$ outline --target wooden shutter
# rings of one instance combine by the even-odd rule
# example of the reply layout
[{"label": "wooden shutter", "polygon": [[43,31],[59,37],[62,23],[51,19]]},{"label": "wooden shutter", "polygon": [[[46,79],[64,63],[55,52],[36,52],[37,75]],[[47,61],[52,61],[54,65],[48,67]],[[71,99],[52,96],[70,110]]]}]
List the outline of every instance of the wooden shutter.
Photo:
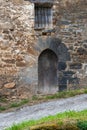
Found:
[{"label": "wooden shutter", "polygon": [[45,7],[38,5],[40,6],[35,6],[35,28],[45,28],[46,27],[47,28],[51,26],[52,20],[52,15],[51,11],[52,11],[51,7]]}]

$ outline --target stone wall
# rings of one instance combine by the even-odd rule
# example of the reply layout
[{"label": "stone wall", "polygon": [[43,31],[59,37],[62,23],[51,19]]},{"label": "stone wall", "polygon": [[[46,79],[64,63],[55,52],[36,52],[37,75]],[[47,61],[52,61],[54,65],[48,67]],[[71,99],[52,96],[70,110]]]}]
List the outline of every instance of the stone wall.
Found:
[{"label": "stone wall", "polygon": [[[69,62],[67,62],[67,68],[69,71],[69,75],[70,73],[71,79],[69,76],[68,82],[68,86],[71,86],[73,90],[73,88],[75,88],[87,86],[87,81],[86,83],[87,75],[87,16],[87,10],[86,5],[87,7],[87,2],[86,0],[68,1],[67,0],[65,1],[61,1],[58,7],[57,6],[58,10],[56,12],[57,16],[58,14],[58,19],[56,25],[57,25],[57,29],[56,34],[62,41],[67,46],[69,53],[70,51],[70,56],[71,58]],[[64,2],[64,4],[62,3]],[[72,74],[73,72],[73,76]]]},{"label": "stone wall", "polygon": [[56,1],[56,5],[54,2],[53,11],[54,9],[53,18],[53,29],[51,29],[39,31],[34,30],[34,4],[28,0],[4,0],[4,2],[0,0],[0,51],[0,95],[9,96],[13,98],[25,98],[32,95],[32,94],[36,94],[38,90],[38,58],[41,52],[46,49],[48,48],[54,51],[55,53],[57,50],[58,62],[58,73],[59,91],[63,90],[63,88],[72,89],[84,87],[86,87],[87,81],[87,26],[87,4],[86,0],[74,0],[74,2],[65,0],[60,1]]},{"label": "stone wall", "polygon": [[[0,92],[1,94],[14,96],[15,95],[21,96],[21,94],[22,94],[24,90],[30,89],[31,88],[27,88],[25,89],[23,85],[22,85],[21,89],[18,88],[19,84],[23,84],[21,83],[19,83],[21,79],[21,73],[25,67],[32,67],[32,65],[34,62],[35,57],[37,53],[35,49],[33,49],[33,46],[35,42],[34,33],[33,26],[34,28],[34,4],[31,3],[26,1],[25,2],[18,0],[19,1],[16,0],[12,1],[0,1],[1,2],[0,5]],[[5,86],[5,85],[9,83],[13,83],[14,82],[15,86],[14,84],[13,89],[10,89],[10,84],[9,85],[7,89]],[[22,92],[18,92],[21,91],[23,91]]]}]

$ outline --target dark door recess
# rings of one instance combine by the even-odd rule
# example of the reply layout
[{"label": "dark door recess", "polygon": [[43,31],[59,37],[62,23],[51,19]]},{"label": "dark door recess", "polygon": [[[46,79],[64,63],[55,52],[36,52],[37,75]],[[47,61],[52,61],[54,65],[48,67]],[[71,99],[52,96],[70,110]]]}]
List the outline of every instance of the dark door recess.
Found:
[{"label": "dark door recess", "polygon": [[52,93],[56,91],[57,89],[58,91],[58,81],[57,72],[58,60],[57,56],[52,50],[48,49],[47,49],[43,51],[40,55],[38,59],[38,83],[39,87],[38,91],[45,93]]}]

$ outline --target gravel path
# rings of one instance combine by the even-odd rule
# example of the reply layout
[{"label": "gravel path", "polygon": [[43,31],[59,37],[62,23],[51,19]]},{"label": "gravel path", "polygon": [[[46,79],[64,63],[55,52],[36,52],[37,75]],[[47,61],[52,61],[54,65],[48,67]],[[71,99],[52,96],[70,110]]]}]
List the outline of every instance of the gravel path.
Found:
[{"label": "gravel path", "polygon": [[44,103],[39,104],[37,105],[25,107],[21,109],[14,112],[4,113],[0,113],[0,130],[4,130],[4,128],[5,128],[12,125],[13,123],[17,123],[21,122],[25,120],[36,119],[38,119],[42,117],[50,115],[54,115],[54,114],[66,111],[72,110],[79,111],[85,109],[87,109],[87,94],[81,94],[83,95],[79,95],[77,96],[64,99],[61,99],[57,100]]}]

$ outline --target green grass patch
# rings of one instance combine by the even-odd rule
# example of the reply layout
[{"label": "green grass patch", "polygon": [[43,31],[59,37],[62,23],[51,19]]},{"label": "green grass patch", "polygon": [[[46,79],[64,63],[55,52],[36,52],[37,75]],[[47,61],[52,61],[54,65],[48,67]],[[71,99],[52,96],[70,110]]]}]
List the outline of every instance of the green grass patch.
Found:
[{"label": "green grass patch", "polygon": [[[17,101],[10,103],[10,101],[8,101],[8,100],[4,98],[0,98],[0,101],[2,104],[0,111],[8,110],[12,108],[20,107],[26,104],[31,105],[32,105],[36,104],[40,102],[40,103],[46,101],[56,99],[65,98],[72,97],[76,95],[85,94],[87,94],[87,89],[79,89],[77,90],[73,90],[67,91],[59,92],[55,94],[47,95],[34,95],[29,99],[24,99],[20,101]],[[3,108],[2,110],[3,106],[5,106],[4,109]]]},{"label": "green grass patch", "polygon": [[[14,125],[11,127],[5,130],[29,130],[29,128],[37,130],[40,130],[38,129],[34,129],[36,128],[41,126],[41,127],[47,124],[55,124],[55,123],[59,125],[57,126],[65,126],[67,124],[74,123],[75,125],[76,128],[77,126],[80,130],[84,130],[86,129],[80,129],[80,127],[82,128],[83,125],[85,125],[80,123],[85,121],[85,123],[86,121],[85,126],[87,126],[87,120],[86,122],[87,118],[87,110],[84,110],[79,112],[71,111],[62,113],[54,115],[55,116],[50,116],[42,118],[38,120],[34,120],[26,121],[16,125]],[[45,130],[44,128],[43,130]],[[53,130],[52,128],[51,130]],[[60,130],[62,130],[61,128]],[[67,128],[66,130],[68,130]],[[73,130],[75,130],[74,128]],[[63,128],[64,130],[64,127]]]},{"label": "green grass patch", "polygon": [[32,100],[38,100],[39,99],[38,96],[34,95],[33,97],[32,95]]},{"label": "green grass patch", "polygon": [[0,106],[0,111],[3,111],[7,109],[3,106]]},{"label": "green grass patch", "polygon": [[28,99],[24,99],[19,102],[14,102],[10,104],[10,108],[17,107],[19,107],[23,105],[28,103],[30,101]]},{"label": "green grass patch", "polygon": [[78,121],[77,123],[77,127],[81,130],[87,130],[87,121]]},{"label": "green grass patch", "polygon": [[0,102],[2,102],[6,103],[7,101],[7,99],[2,97],[2,99],[0,96]]},{"label": "green grass patch", "polygon": [[65,91],[59,92],[55,94],[47,95],[38,96],[40,95],[36,96],[38,95],[34,95],[32,98],[32,100],[36,101],[39,100],[49,100],[54,99],[65,98],[72,97],[76,95],[85,94],[87,94],[87,89],[80,89],[76,90],[72,90],[68,91],[69,90]]},{"label": "green grass patch", "polygon": [[72,97],[73,96],[82,94],[87,93],[87,89],[81,89],[77,90],[66,91],[55,93],[57,94],[49,95],[45,96],[46,99],[52,99],[65,98]]}]

